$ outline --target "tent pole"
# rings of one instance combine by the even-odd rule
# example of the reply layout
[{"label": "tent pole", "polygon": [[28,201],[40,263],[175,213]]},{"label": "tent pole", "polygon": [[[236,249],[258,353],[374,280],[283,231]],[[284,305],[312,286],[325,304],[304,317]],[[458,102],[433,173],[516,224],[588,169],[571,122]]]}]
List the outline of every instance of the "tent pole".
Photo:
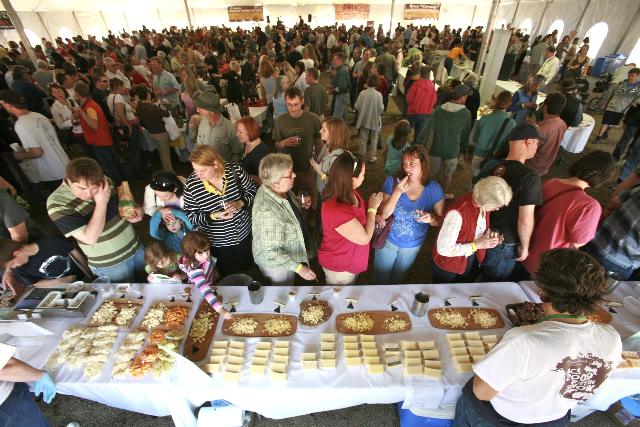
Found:
[{"label": "tent pole", "polygon": [[54,40],[54,39],[51,35],[40,14],[40,12],[36,10],[36,13],[40,20],[49,38],[52,43]]},{"label": "tent pole", "polygon": [[161,18],[161,15],[158,8],[157,11],[159,19],[160,25],[161,29],[160,27],[160,33],[162,30],[163,26]]},{"label": "tent pole", "polygon": [[549,3],[549,0],[547,0],[541,16],[538,22],[535,32],[532,33],[532,37],[533,37],[537,36],[545,14]]},{"label": "tent pole", "polygon": [[516,5],[516,9],[512,18],[510,25],[513,29],[515,19],[521,2],[521,0],[518,0],[517,4]]},{"label": "tent pole", "polygon": [[128,34],[131,34],[131,32],[128,21],[126,17],[126,15],[124,11],[123,12],[123,16],[125,21],[126,27],[127,25]]},{"label": "tent pole", "polygon": [[477,6],[478,5],[474,5],[474,10],[472,16],[471,22],[470,25],[472,28],[473,30],[473,24],[475,17]]},{"label": "tent pole", "polygon": [[485,58],[487,52],[487,48],[489,40],[491,36],[491,32],[493,31],[498,10],[500,2],[500,0],[493,0],[493,3],[490,12],[489,18],[487,24],[487,28],[484,35],[477,61],[475,65],[475,73],[479,76],[481,75]]},{"label": "tent pole", "polygon": [[586,5],[583,11],[579,21],[575,28],[576,33],[582,23],[584,16],[590,4],[591,0],[588,0]]},{"label": "tent pole", "polygon": [[107,24],[103,14],[101,10],[100,13],[100,14],[103,21],[104,27],[105,25],[105,31],[106,29],[108,33],[108,28],[109,28]]},{"label": "tent pole", "polygon": [[395,0],[392,0],[391,5],[390,18],[390,22],[389,37],[394,38],[392,37],[393,21],[393,17],[395,2]]},{"label": "tent pole", "polygon": [[83,38],[85,37],[84,33],[81,27],[77,18],[74,10],[72,10],[72,13],[76,22],[77,25]]},{"label": "tent pole", "polygon": [[189,11],[189,8],[187,0],[184,0],[184,3],[187,16],[190,28],[192,31],[194,28],[191,19],[191,15]]},{"label": "tent pole", "polygon": [[10,0],[1,0],[7,14],[11,20],[24,46],[27,51],[30,58],[34,65],[36,64],[38,59],[34,50],[24,30],[24,28],[20,19],[12,5]]},{"label": "tent pole", "polygon": [[4,33],[4,31],[0,31],[0,35],[2,35],[2,39],[4,40],[4,45],[7,46],[8,46],[8,41],[5,36]]},{"label": "tent pole", "polygon": [[617,53],[622,45],[626,39],[628,35],[630,30],[633,26],[640,15],[640,8],[639,8],[635,15],[634,19],[632,20],[630,24],[627,28],[624,34],[616,48],[614,52],[615,53]]}]

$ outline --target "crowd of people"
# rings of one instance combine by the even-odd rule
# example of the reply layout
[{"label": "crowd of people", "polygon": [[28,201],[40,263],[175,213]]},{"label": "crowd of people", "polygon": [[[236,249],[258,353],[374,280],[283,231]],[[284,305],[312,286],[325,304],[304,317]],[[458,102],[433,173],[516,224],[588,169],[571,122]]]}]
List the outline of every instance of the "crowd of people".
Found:
[{"label": "crowd of people", "polygon": [[[614,176],[616,160],[637,141],[640,68],[628,68],[628,77],[609,92],[600,139],[623,119],[632,132],[614,155],[598,149],[577,159],[568,169],[570,177],[541,182],[557,155],[566,129],[581,123],[582,106],[575,97],[576,83],[588,64],[588,40],[557,41],[557,32],[538,38],[529,46],[529,36],[514,31],[506,55],[516,55],[514,74],[519,75],[525,55],[532,56],[520,79],[526,84],[514,94],[504,91],[492,101],[491,113],[478,118],[480,99],[475,73],[436,88],[432,78],[436,48],[451,51],[441,64],[448,72],[459,57],[476,61],[483,39],[482,27],[440,31],[434,26],[398,26],[390,36],[370,28],[322,27],[313,29],[303,22],[287,30],[281,24],[247,31],[222,28],[133,32],[97,38],[47,41],[36,47],[37,65],[18,44],[0,52],[3,157],[0,166],[0,209],[3,214],[0,256],[4,285],[19,294],[23,286],[68,282],[97,275],[109,277],[112,282],[154,282],[158,274],[197,285],[211,305],[226,318],[231,318],[209,287],[224,277],[257,266],[270,285],[292,286],[297,274],[306,281],[319,280],[309,261],[317,257],[327,285],[354,285],[369,266],[370,248],[374,248],[373,283],[378,285],[399,284],[413,265],[431,226],[438,228],[430,259],[433,283],[503,282],[542,277],[537,268],[554,262],[549,250],[561,248],[575,251],[581,259],[596,260],[609,272],[628,280],[640,266],[640,239],[633,234],[638,220],[640,172],[621,177],[620,185],[606,212],[584,189],[604,184]],[[174,173],[169,126],[184,120],[187,136],[196,144],[187,157],[194,171],[185,178]],[[261,124],[248,115],[231,122],[221,97],[244,108],[261,97],[269,111],[265,125],[277,152],[271,152],[261,137]],[[383,145],[382,119],[402,67],[408,68],[404,82],[405,109]],[[29,193],[34,204],[45,204],[48,216],[61,233],[78,244],[46,236],[15,197]],[[377,162],[380,148],[386,177],[381,189],[366,200],[358,192],[369,166]],[[471,158],[470,191],[461,196],[449,191],[457,165]],[[120,196],[119,186],[130,180],[150,179],[141,206]],[[549,288],[543,289],[554,312],[581,316],[593,303],[565,308]],[[161,169],[151,176],[150,157],[142,151],[147,136],[157,145]],[[147,220],[153,242],[145,247],[131,224]],[[536,101],[556,77],[561,80],[557,91],[548,93],[540,106]],[[350,126],[358,130],[358,153],[351,152]],[[319,83],[322,71],[330,73],[328,87]],[[66,154],[74,143],[82,148],[82,154]],[[601,270],[590,272],[601,286],[604,276]],[[432,179],[443,168],[443,183]],[[134,208],[124,216],[123,206]]]}]

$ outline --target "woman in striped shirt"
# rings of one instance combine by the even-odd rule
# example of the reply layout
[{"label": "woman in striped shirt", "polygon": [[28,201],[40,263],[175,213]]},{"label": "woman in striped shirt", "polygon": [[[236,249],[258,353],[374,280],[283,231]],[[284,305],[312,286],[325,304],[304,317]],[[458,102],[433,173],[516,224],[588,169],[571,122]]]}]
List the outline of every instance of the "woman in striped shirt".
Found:
[{"label": "woman in striped shirt", "polygon": [[253,264],[251,245],[251,216],[247,209],[253,202],[257,188],[250,176],[237,164],[225,162],[215,149],[207,145],[197,145],[189,158],[195,171],[188,178],[184,187],[184,210],[192,224],[205,234],[211,240],[211,255],[217,258],[217,265],[219,272],[223,276],[250,269]]}]

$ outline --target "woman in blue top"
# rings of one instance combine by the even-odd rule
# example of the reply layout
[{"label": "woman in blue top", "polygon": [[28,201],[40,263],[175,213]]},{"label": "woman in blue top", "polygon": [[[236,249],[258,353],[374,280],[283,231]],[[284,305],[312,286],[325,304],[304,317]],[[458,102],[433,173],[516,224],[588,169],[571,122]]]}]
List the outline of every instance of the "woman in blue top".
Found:
[{"label": "woman in blue top", "polygon": [[404,149],[402,157],[402,168],[398,170],[397,175],[386,179],[382,189],[384,194],[382,203],[377,213],[386,220],[392,213],[395,218],[385,245],[383,249],[376,249],[373,276],[375,285],[397,284],[401,283],[403,276],[413,263],[425,239],[430,225],[440,226],[444,212],[445,196],[441,186],[430,178],[430,163],[427,151],[422,145],[414,145]]},{"label": "woman in blue top", "polygon": [[150,234],[153,238],[164,241],[168,247],[177,253],[181,253],[181,243],[186,233],[194,228],[185,213],[177,209],[169,208],[173,218],[167,217],[163,218],[161,211],[157,210],[150,219]]},{"label": "woman in blue top", "polygon": [[275,90],[273,94],[273,105],[274,111],[273,115],[274,123],[277,118],[281,115],[288,112],[286,105],[284,93],[287,89],[291,86],[286,76],[277,76],[276,81]]},{"label": "woman in blue top", "polygon": [[537,108],[537,100],[538,94],[537,90],[545,84],[545,77],[541,75],[537,75],[529,78],[526,84],[514,94],[510,105],[506,111],[511,113],[510,117],[515,120],[516,124],[521,124],[525,122],[529,113]]}]

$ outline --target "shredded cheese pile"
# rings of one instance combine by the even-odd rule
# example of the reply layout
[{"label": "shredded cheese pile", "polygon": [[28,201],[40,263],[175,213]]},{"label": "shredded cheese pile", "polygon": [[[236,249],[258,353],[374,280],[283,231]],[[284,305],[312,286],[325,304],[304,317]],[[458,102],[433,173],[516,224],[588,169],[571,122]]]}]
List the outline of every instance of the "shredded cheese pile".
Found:
[{"label": "shredded cheese pile", "polygon": [[242,317],[244,318],[235,319],[232,325],[231,324],[231,329],[237,334],[252,334],[259,323],[255,319],[248,317]]},{"label": "shredded cheese pile", "polygon": [[351,314],[342,321],[342,325],[347,328],[353,331],[358,332],[362,332],[367,331],[373,328],[374,322],[367,313],[361,313],[363,312]]},{"label": "shredded cheese pile", "polygon": [[455,328],[463,327],[468,325],[465,319],[458,311],[450,309],[442,309],[434,312],[433,316],[438,320],[441,324],[451,326]]},{"label": "shredded cheese pile", "polygon": [[498,319],[487,311],[478,309],[473,309],[470,313],[473,318],[474,322],[483,328],[489,328],[493,326],[497,323]]},{"label": "shredded cheese pile", "polygon": [[383,326],[390,331],[393,332],[404,330],[407,326],[409,324],[405,320],[401,319],[399,315],[396,315],[396,316],[385,319]]},{"label": "shredded cheese pile", "polygon": [[265,322],[264,327],[264,331],[269,333],[269,335],[280,335],[285,333],[289,333],[291,330],[291,325],[289,321],[283,316],[278,317],[269,319]]}]

